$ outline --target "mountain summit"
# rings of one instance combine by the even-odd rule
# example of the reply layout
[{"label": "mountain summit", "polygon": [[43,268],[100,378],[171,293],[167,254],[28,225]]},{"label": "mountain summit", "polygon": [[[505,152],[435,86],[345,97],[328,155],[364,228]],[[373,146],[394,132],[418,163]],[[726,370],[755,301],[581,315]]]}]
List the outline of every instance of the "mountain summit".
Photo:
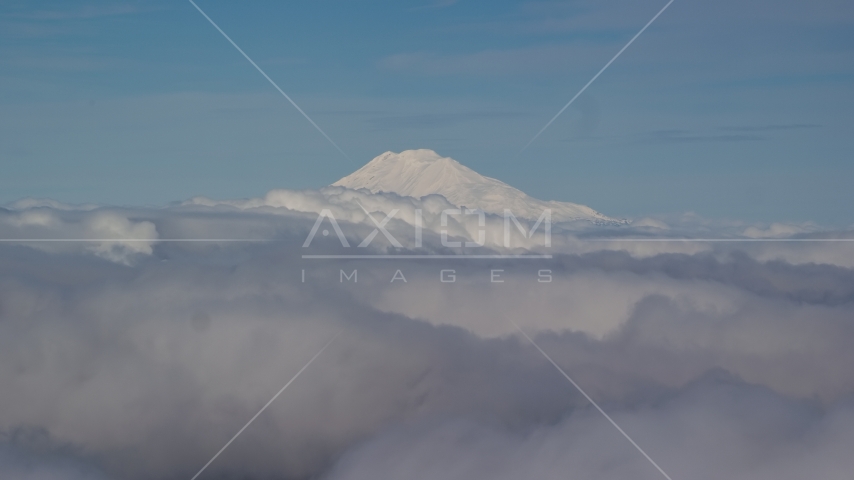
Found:
[{"label": "mountain summit", "polygon": [[456,206],[481,209],[486,212],[502,215],[505,209],[511,210],[515,216],[536,219],[547,209],[551,209],[553,221],[588,220],[597,223],[618,223],[619,221],[610,218],[586,206],[567,202],[547,201],[538,200],[498,180],[483,176],[449,157],[443,157],[429,149],[405,150],[400,153],[386,152],[378,156],[357,171],[337,181],[332,185],[355,189],[366,189],[374,193],[387,192],[419,198],[433,194],[440,194]]}]

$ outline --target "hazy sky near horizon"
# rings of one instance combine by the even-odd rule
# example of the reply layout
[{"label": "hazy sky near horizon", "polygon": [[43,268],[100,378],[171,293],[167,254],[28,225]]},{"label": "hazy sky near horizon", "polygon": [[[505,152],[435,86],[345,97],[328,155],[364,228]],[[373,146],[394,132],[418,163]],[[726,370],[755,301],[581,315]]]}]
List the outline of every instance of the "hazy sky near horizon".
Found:
[{"label": "hazy sky near horizon", "polygon": [[343,158],[186,0],[142,2],[70,1],[5,1],[0,8],[0,204],[24,197],[46,197],[69,202],[158,205],[199,195],[217,198],[255,197],[272,188],[316,188],[336,181],[384,151],[427,147],[540,198],[583,203],[614,217],[692,211],[701,215],[763,221],[812,221],[834,225],[852,225],[854,199],[851,125],[854,120],[854,3],[840,0],[677,1],[523,154],[519,150],[667,1],[396,1],[234,2],[203,0],[197,2],[354,160]]}]

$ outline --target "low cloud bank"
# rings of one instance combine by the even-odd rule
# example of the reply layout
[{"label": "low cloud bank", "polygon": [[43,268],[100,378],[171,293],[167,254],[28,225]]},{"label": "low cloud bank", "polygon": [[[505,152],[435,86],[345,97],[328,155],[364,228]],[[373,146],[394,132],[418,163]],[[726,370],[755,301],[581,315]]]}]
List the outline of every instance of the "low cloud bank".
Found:
[{"label": "low cloud bank", "polygon": [[[549,250],[536,235],[511,247],[487,245],[473,252],[554,254],[546,259],[311,260],[302,253],[455,253],[442,244],[440,231],[447,228],[450,240],[473,241],[480,226],[476,215],[441,223],[441,211],[452,207],[438,195],[419,200],[329,187],[316,192],[273,191],[262,199],[223,202],[199,199],[160,209],[67,206],[46,202],[22,202],[0,210],[0,236],[5,239],[96,239],[91,242],[5,242],[0,245],[0,472],[2,478],[188,479],[338,331],[339,338],[211,465],[202,478],[432,478],[607,477],[660,478],[660,474],[516,331],[510,319],[522,326],[673,478],[849,478],[854,436],[854,272],[850,244],[627,242],[615,238],[845,236],[850,232],[823,232],[814,224],[788,227],[711,222],[691,216],[640,221],[621,227],[556,223]],[[327,219],[309,248],[302,247],[323,209],[335,216],[351,246],[343,247]],[[398,250],[379,232],[368,247],[356,247],[377,228],[364,210],[380,221],[397,208],[385,228],[404,245]],[[489,239],[503,234],[503,218],[485,217]],[[417,247],[413,233],[416,210],[423,210],[423,239]]]},{"label": "low cloud bank", "polygon": [[[629,432],[672,478],[794,480],[806,478],[845,478],[851,467],[850,451],[854,446],[854,405],[841,405],[829,411],[823,411],[810,404],[789,400],[764,389],[750,386],[713,372],[662,402],[615,413],[613,419]],[[488,426],[462,419],[393,429],[355,448],[339,461],[328,478],[339,480],[365,480],[375,478],[400,478],[442,480],[478,478],[503,479],[532,478],[552,479],[575,478],[610,478],[659,479],[664,477],[592,408],[576,410],[555,424],[543,425],[522,432]]]}]

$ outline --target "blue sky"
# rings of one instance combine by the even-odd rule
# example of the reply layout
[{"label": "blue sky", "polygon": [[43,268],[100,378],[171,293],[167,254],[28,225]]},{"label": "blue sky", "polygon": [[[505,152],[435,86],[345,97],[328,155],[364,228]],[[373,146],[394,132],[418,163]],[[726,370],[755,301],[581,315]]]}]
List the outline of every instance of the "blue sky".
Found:
[{"label": "blue sky", "polygon": [[662,1],[380,1],[246,2],[199,0],[198,4],[354,159],[346,160],[289,105],[186,0],[142,2],[4,1],[0,14],[0,203],[31,196],[74,202],[157,205],[198,195],[221,198],[257,196],[272,188],[315,188],[335,181],[384,151],[428,147],[540,198],[581,202],[614,217],[692,211],[705,216],[764,221],[813,221],[833,225],[854,224],[854,169],[851,128],[854,121],[854,5],[851,1],[678,0],[532,146],[520,154],[521,148],[666,2]]}]

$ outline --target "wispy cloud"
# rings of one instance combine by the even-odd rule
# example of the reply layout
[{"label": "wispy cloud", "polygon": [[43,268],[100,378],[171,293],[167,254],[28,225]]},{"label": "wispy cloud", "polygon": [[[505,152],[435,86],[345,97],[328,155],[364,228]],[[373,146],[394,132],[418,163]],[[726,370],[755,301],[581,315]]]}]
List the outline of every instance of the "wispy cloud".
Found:
[{"label": "wispy cloud", "polygon": [[435,0],[431,3],[410,8],[414,10],[435,9],[444,8],[452,6],[458,3],[460,0]]},{"label": "wispy cloud", "polygon": [[642,135],[635,141],[636,143],[659,144],[692,143],[719,142],[739,142],[760,141],[766,139],[759,135],[743,133],[719,134],[694,132],[689,130],[675,129],[665,129],[648,132]]},{"label": "wispy cloud", "polygon": [[429,128],[448,127],[471,121],[475,121],[488,119],[511,118],[515,118],[526,115],[520,112],[506,111],[486,111],[480,112],[440,113],[410,114],[412,115],[390,115],[374,117],[368,121],[377,129],[396,129],[405,128],[410,129]]},{"label": "wispy cloud", "polygon": [[469,53],[456,53],[444,54],[429,52],[400,53],[388,56],[380,60],[377,64],[381,69],[401,73],[442,76],[447,75],[489,76],[500,75],[536,75],[545,72],[566,71],[578,67],[580,61],[586,63],[600,53],[601,45],[558,44],[508,49],[492,49]]},{"label": "wispy cloud", "polygon": [[811,130],[821,128],[823,125],[805,123],[803,124],[777,124],[734,126],[723,126],[712,129],[704,130],[676,129],[661,129],[643,133],[633,142],[640,143],[664,144],[683,143],[730,142],[747,142],[768,140],[768,136],[776,132]]},{"label": "wispy cloud", "polygon": [[111,4],[89,4],[67,9],[35,10],[10,13],[3,16],[10,18],[14,18],[30,20],[42,20],[46,21],[55,20],[65,20],[90,19],[115,16],[130,15],[159,10],[165,7],[138,3],[113,3]]},{"label": "wispy cloud", "polygon": [[719,127],[719,130],[733,132],[770,132],[794,130],[807,130],[820,128],[823,126],[819,124],[807,124],[773,124],[763,125],[741,126],[727,126]]}]

